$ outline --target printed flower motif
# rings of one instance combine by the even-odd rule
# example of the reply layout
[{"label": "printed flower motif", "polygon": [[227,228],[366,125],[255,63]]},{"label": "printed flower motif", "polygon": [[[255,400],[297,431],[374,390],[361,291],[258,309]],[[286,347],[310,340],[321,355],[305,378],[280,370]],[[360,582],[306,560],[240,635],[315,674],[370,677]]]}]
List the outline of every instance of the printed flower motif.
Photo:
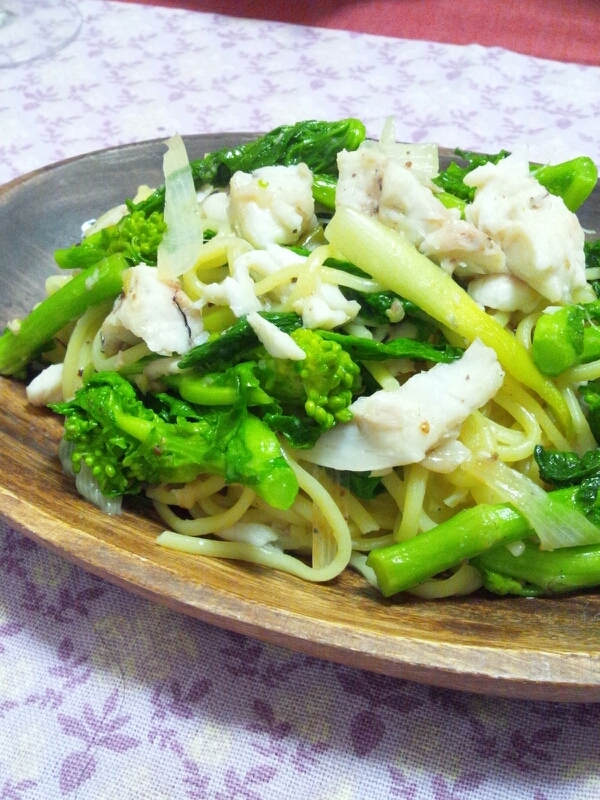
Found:
[{"label": "printed flower motif", "polygon": [[400,714],[407,714],[422,706],[422,700],[412,696],[406,691],[402,682],[382,676],[341,669],[336,674],[345,692],[350,695],[365,700],[369,708],[356,712],[350,722],[350,735],[355,753],[359,756],[367,756],[380,744],[386,735],[387,729],[381,714],[376,710],[385,708]]},{"label": "printed flower motif", "polygon": [[5,646],[2,641],[2,639],[7,639],[17,634],[22,629],[22,625],[16,622],[12,622],[7,619],[7,615],[5,615],[5,609],[0,605],[0,653],[4,652]]},{"label": "printed flower motif", "polygon": [[16,783],[9,779],[7,779],[1,787],[0,785],[0,797],[3,800],[23,800],[30,789],[32,789],[36,786],[36,782],[31,780],[21,780]]},{"label": "printed flower motif", "polygon": [[198,677],[186,685],[176,678],[157,686],[154,691],[151,701],[154,708],[154,719],[162,721],[172,715],[177,718],[189,720],[195,716],[197,705],[202,702],[211,690],[212,686],[212,680]]},{"label": "printed flower motif", "polygon": [[118,714],[118,704],[119,694],[116,689],[108,696],[102,708],[101,713],[98,717],[91,704],[86,703],[81,707],[81,717],[59,714],[57,718],[65,734],[80,739],[85,745],[83,750],[73,751],[62,761],[59,778],[61,793],[65,795],[77,790],[92,777],[96,770],[98,754],[102,749],[119,754],[139,745],[141,740],[118,731],[130,721],[130,716]]}]

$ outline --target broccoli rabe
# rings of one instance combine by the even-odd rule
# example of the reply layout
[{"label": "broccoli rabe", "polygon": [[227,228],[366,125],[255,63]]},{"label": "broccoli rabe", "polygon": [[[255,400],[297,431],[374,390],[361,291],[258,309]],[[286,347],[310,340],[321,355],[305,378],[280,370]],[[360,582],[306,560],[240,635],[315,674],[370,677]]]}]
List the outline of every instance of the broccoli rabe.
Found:
[{"label": "broccoli rabe", "polygon": [[[337,423],[349,421],[351,414],[347,408],[360,388],[360,367],[337,342],[328,341],[320,333],[299,327],[301,319],[293,314],[263,314],[267,318],[288,332],[305,354],[305,358],[297,361],[273,357],[268,353],[244,318],[218,337],[196,348],[180,361],[181,368],[193,365],[192,369],[166,379],[167,385],[177,389],[184,398],[197,404],[218,405],[235,402],[241,384],[245,387],[247,404],[262,407],[256,410],[273,430],[284,434],[294,447],[312,447],[320,434]],[[244,376],[236,384],[235,375]]]},{"label": "broccoli rabe", "polygon": [[554,376],[575,365],[592,361],[600,358],[600,330],[592,322],[600,321],[600,300],[591,303],[569,305],[540,316],[534,330],[532,346],[532,355],[537,366],[543,374]]},{"label": "broccoli rabe", "polygon": [[[533,163],[529,167],[538,182],[552,194],[561,197],[568,209],[574,212],[584,203],[595,187],[598,179],[598,170],[593,160],[587,157],[579,157],[556,165],[541,165]],[[432,180],[444,193],[440,198],[447,206],[455,205],[460,208],[462,203],[469,203],[473,201],[476,187],[467,186],[464,182],[465,176],[476,168],[490,162],[496,164],[511,154],[505,150],[493,155],[482,154],[456,149],[455,154],[465,163],[459,164],[453,161]]]},{"label": "broccoli rabe", "polygon": [[109,255],[120,253],[133,265],[141,263],[156,265],[158,246],[166,229],[162,212],[153,212],[147,217],[140,211],[133,211],[115,224],[102,229],[84,239],[81,243],[67,248],[56,250],[54,255],[58,266],[65,269],[84,268],[96,263]]},{"label": "broccoli rabe", "polygon": [[[579,506],[596,525],[600,526],[600,510],[597,506],[598,496],[600,485],[600,449],[589,450],[582,456],[574,452],[548,449],[538,445],[533,452],[539,470],[540,478],[546,483],[556,488],[567,487],[574,489],[574,496]],[[598,437],[598,429],[594,430],[595,425],[592,430]],[[594,410],[597,418],[598,409]]]},{"label": "broccoli rabe", "polygon": [[[254,141],[231,148],[227,147],[190,162],[194,182],[197,187],[206,184],[221,187],[226,186],[235,171],[251,172],[264,166],[306,164],[316,174],[337,174],[337,155],[342,149],[355,150],[365,138],[366,132],[363,123],[355,118],[332,122],[310,120],[279,127]],[[165,187],[159,187],[152,195],[134,207],[146,215],[164,207]]]},{"label": "broccoli rabe", "polygon": [[534,542],[526,541],[518,555],[514,555],[508,548],[502,546],[493,548],[476,557],[470,562],[480,572],[485,588],[496,594],[530,597],[565,594],[597,586],[600,579],[600,545],[591,545],[568,548],[551,551],[542,551]]},{"label": "broccoli rabe", "polygon": [[290,334],[292,338],[307,355],[304,359],[297,361],[275,358],[266,354],[258,360],[256,374],[260,384],[267,394],[274,397],[284,410],[289,409],[291,414],[300,405],[308,417],[313,420],[321,431],[329,429],[339,422],[348,422],[352,416],[348,408],[352,401],[353,395],[360,388],[360,368],[337,342],[328,341],[316,332],[301,327]]},{"label": "broccoli rabe", "polygon": [[149,396],[147,406],[131,384],[117,373],[96,373],[76,394],[73,400],[50,406],[54,411],[65,416],[64,438],[74,444],[72,462],[75,473],[86,463],[105,496],[135,494],[146,484],[189,482],[202,473],[222,475],[229,483],[239,483],[249,486],[268,503],[277,508],[289,508],[299,490],[295,474],[283,456],[278,439],[261,420],[247,411],[243,389],[239,402],[223,410],[213,408],[205,412],[164,395]]}]

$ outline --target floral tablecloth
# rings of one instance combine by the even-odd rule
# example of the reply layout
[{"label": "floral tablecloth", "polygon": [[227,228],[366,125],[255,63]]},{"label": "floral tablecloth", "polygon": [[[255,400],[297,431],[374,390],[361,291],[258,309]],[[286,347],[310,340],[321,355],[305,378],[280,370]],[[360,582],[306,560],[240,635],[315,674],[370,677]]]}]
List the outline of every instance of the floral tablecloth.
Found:
[{"label": "floral tablecloth", "polygon": [[[600,798],[600,705],[512,701],[432,688],[329,664],[217,629],[140,599],[65,562],[3,524],[0,529],[0,796],[1,800],[194,798],[198,800],[269,800],[277,798],[444,800],[590,800]],[[227,130],[263,130],[302,118],[360,116],[375,136],[387,115],[396,115],[398,138],[491,150],[527,143],[532,159],[560,159],[584,153],[600,161],[600,68],[542,61],[502,50],[441,45],[94,0],[78,0],[71,10],[82,17],[73,42],[44,60],[0,69],[0,183],[59,159],[122,143],[171,135]]]}]

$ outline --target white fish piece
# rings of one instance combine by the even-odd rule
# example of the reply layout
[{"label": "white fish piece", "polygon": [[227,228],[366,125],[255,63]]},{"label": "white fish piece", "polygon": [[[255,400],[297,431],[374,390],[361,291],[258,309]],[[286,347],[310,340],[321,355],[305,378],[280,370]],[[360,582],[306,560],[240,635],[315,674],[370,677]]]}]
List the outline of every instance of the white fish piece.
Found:
[{"label": "white fish piece", "polygon": [[459,466],[470,458],[472,452],[463,443],[455,439],[446,439],[439,445],[428,453],[420,463],[425,467],[431,471],[443,474],[447,474],[453,471]]},{"label": "white fish piece", "polygon": [[221,191],[211,191],[200,203],[200,213],[202,217],[212,219],[224,223],[228,222],[229,197],[228,193]]},{"label": "white fish piece", "polygon": [[219,283],[207,284],[202,291],[202,302],[229,306],[233,312],[238,318],[253,311],[258,311],[262,309],[261,303],[254,293],[254,283],[249,277],[247,282],[243,278],[241,281],[231,276],[227,276],[224,280]]},{"label": "white fish piece", "polygon": [[365,215],[378,217],[381,222],[405,235],[414,245],[419,245],[426,235],[439,227],[442,223],[459,217],[459,211],[445,208],[435,196],[428,185],[424,185],[411,170],[386,153],[382,147],[369,145],[352,152],[341,151],[337,159],[339,175],[336,191],[336,207],[345,206],[350,207]]},{"label": "white fish piece", "polygon": [[104,321],[101,332],[104,342],[104,351],[107,355],[114,354],[123,344],[131,344],[143,339],[151,351],[166,356],[185,353],[194,346],[206,340],[208,335],[203,326],[200,306],[193,303],[182,290],[176,279],[166,280],[159,278],[156,268],[142,264],[129,268],[124,274],[124,292],[116,301],[111,312]]},{"label": "white fish piece", "polygon": [[469,283],[467,289],[469,295],[478,303],[485,307],[506,312],[522,311],[526,313],[532,312],[539,303],[541,298],[538,292],[516,276],[509,274],[491,274],[473,278]]},{"label": "white fish piece", "polygon": [[424,186],[410,170],[390,159],[384,170],[382,182],[378,215],[381,222],[403,234],[418,247],[425,237],[442,226],[458,219],[460,215],[457,209],[447,209],[428,187]]},{"label": "white fish piece", "polygon": [[247,315],[247,321],[253,329],[259,340],[264,346],[268,353],[275,358],[287,359],[299,361],[306,357],[306,353],[293,339],[287,332],[281,330],[271,322],[258,314],[257,312],[252,312]]},{"label": "white fish piece", "polygon": [[360,304],[355,301],[348,301],[338,287],[332,284],[320,283],[316,290],[311,294],[297,300],[292,305],[293,310],[302,316],[304,327],[312,329],[319,328],[329,330],[345,324],[356,318],[360,310]]},{"label": "white fish piece", "polygon": [[29,402],[35,406],[45,406],[51,403],[58,403],[64,400],[62,388],[63,363],[50,365],[43,370],[30,382],[26,388],[26,395]]},{"label": "white fish piece", "polygon": [[336,207],[343,206],[352,208],[367,216],[377,216],[378,212],[384,171],[389,161],[389,157],[379,147],[371,147],[365,148],[361,147],[354,151],[347,151],[343,150],[337,155],[338,179],[336,190]]},{"label": "white fish piece", "polygon": [[271,243],[291,245],[306,233],[316,227],[315,205],[312,193],[312,172],[304,163],[288,166],[279,165],[260,168],[251,173],[235,172],[230,181],[229,207],[228,214],[230,223],[234,231],[257,248],[264,248]]},{"label": "white fish piece", "polygon": [[348,206],[368,216],[375,216],[385,225],[401,233],[424,253],[451,274],[456,269],[460,269],[464,275],[506,270],[505,257],[500,247],[471,223],[460,219],[459,209],[445,207],[433,191],[429,182],[423,183],[415,171],[405,166],[396,158],[389,156],[383,148],[371,145],[349,153],[343,151],[338,156],[339,177],[336,192],[336,206]]},{"label": "white fish piece", "polygon": [[495,164],[489,163],[475,169],[465,177],[465,183],[476,188],[474,202],[466,207],[465,217],[498,244],[505,254],[507,269],[528,284],[551,302],[571,302],[574,290],[585,286],[584,232],[575,214],[568,210],[562,199],[549,193],[530,173],[528,157],[524,150],[519,150]]},{"label": "white fish piece", "polygon": [[426,234],[419,246],[419,250],[442,267],[449,274],[455,274],[460,278],[483,274],[508,272],[506,265],[506,257],[499,245],[486,234],[476,228],[473,224],[461,219],[444,220],[440,226]]},{"label": "white fish piece", "polygon": [[354,418],[348,423],[340,424],[321,435],[314,448],[303,453],[303,458],[314,463],[335,469],[355,471],[379,470],[423,461],[436,448],[457,438],[462,423],[472,412],[481,407],[494,396],[502,384],[504,373],[498,361],[495,351],[476,339],[465,352],[460,360],[447,364],[437,364],[428,371],[414,375],[399,388],[391,391],[381,390],[368,397],[359,398],[350,407]]}]

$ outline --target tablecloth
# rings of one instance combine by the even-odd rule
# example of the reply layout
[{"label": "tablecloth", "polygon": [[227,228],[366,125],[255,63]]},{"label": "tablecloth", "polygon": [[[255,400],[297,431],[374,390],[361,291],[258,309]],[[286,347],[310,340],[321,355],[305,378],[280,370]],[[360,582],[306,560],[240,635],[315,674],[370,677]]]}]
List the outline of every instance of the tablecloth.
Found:
[{"label": "tablecloth", "polygon": [[[600,705],[515,701],[439,689],[336,665],[227,632],[146,601],[67,563],[2,523],[0,530],[0,797],[4,800],[194,798],[198,800],[274,800],[278,798],[445,800],[597,800],[600,796]],[[526,144],[535,159],[561,159],[586,152],[600,162],[600,69],[541,60],[495,48],[444,45],[96,0],[80,0],[72,5],[82,17],[76,39],[48,59],[0,70],[0,182],[53,161],[128,141],[221,130],[262,130],[301,118],[361,116],[375,136],[387,115],[396,115],[398,138],[491,150]]]}]

